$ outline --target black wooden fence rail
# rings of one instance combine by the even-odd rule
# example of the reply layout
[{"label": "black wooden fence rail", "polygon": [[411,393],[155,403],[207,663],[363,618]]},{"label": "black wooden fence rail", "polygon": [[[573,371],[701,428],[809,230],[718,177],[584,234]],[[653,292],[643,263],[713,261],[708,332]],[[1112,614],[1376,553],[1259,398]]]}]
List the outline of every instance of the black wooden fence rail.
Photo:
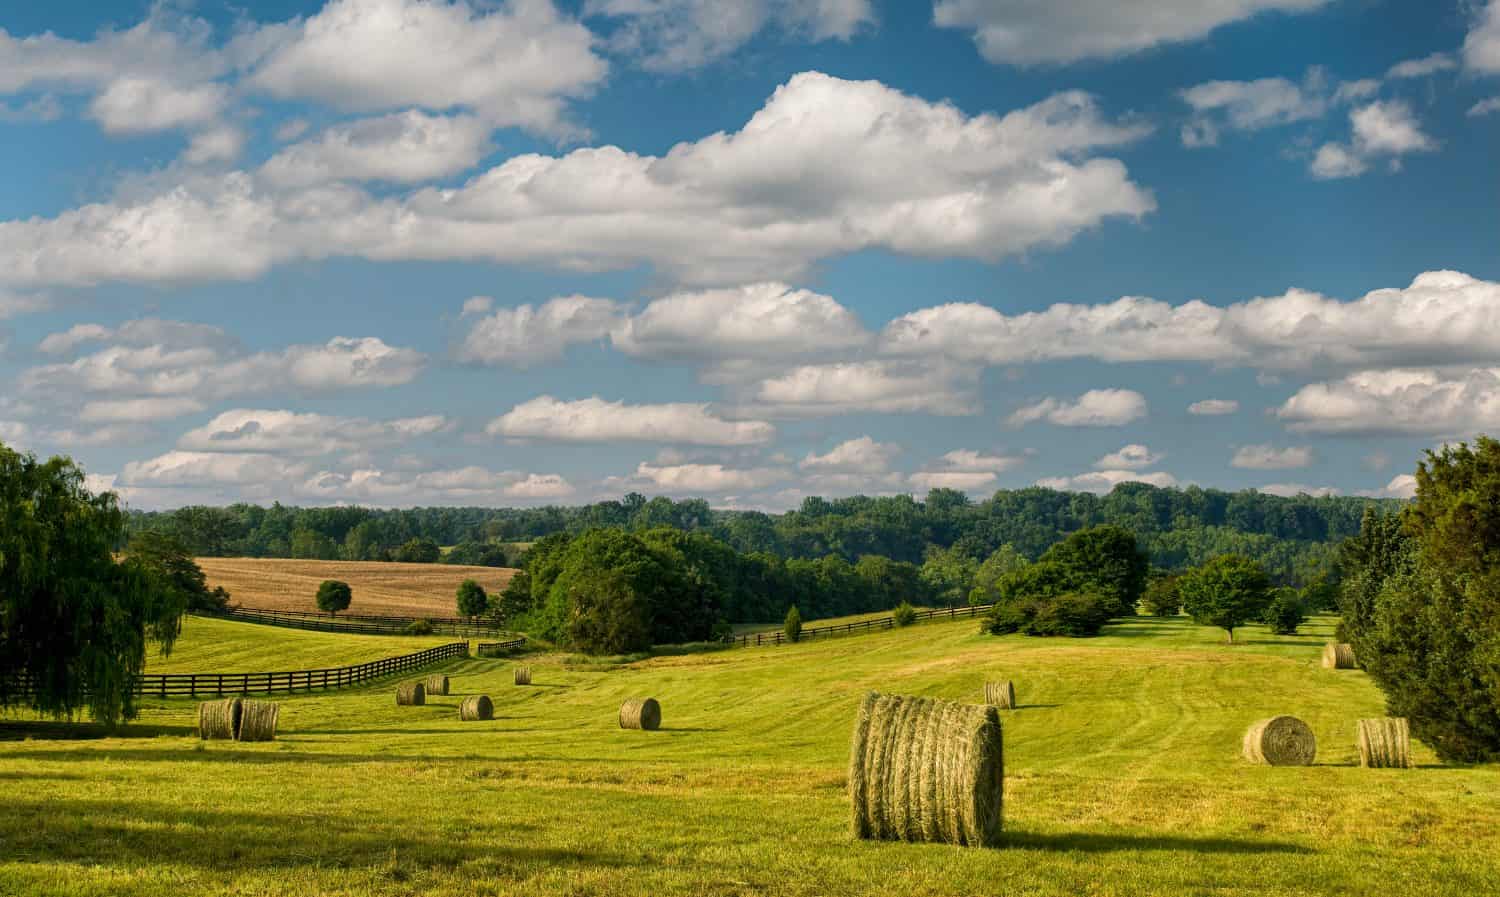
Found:
[{"label": "black wooden fence rail", "polygon": [[[802,629],[799,641],[858,633],[891,629],[895,627],[894,615],[850,623]],[[993,604],[949,608],[942,608],[916,612],[915,618],[917,622],[935,619],[953,619],[970,618],[982,615],[993,608]],[[729,639],[728,644],[738,647],[778,646],[789,642],[783,630],[744,634]]]},{"label": "black wooden fence rail", "polygon": [[[353,666],[323,669],[277,672],[147,674],[138,677],[135,691],[140,695],[162,697],[204,695],[228,695],[285,693],[347,687],[427,666],[442,660],[469,656],[468,641],[447,644],[410,654],[381,659]],[[23,694],[28,690],[23,680],[20,690]]]},{"label": "black wooden fence rail", "polygon": [[490,642],[482,642],[476,643],[476,655],[483,657],[495,653],[520,648],[526,643],[526,638],[522,636],[511,640]]},{"label": "black wooden fence rail", "polygon": [[199,614],[234,621],[318,631],[364,634],[406,634],[407,627],[419,621],[430,623],[433,633],[466,637],[477,637],[491,635],[504,630],[499,621],[477,618],[472,620],[463,618],[330,614],[321,612],[291,611],[238,607],[215,612],[203,612]]}]

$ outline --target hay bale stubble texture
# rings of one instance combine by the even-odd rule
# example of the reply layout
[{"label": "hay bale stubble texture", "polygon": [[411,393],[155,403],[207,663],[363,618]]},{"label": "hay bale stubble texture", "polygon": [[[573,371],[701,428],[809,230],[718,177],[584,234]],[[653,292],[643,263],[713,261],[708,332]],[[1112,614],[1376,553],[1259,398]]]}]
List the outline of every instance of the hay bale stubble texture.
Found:
[{"label": "hay bale stubble texture", "polygon": [[1361,766],[1368,768],[1411,768],[1410,728],[1406,718],[1382,718],[1377,719],[1362,719],[1357,721],[1357,743]]},{"label": "hay bale stubble texture", "polygon": [[514,669],[514,684],[520,686],[529,686],[532,681],[531,668],[528,666],[523,667],[519,666]]},{"label": "hay bale stubble texture", "polygon": [[424,683],[420,682],[404,682],[397,685],[396,702],[398,706],[420,706],[425,704],[426,693]]},{"label": "hay bale stubble texture", "polygon": [[631,699],[624,702],[619,710],[619,724],[622,729],[657,730],[661,721],[661,706],[654,697],[644,699]]},{"label": "hay bale stubble texture", "polygon": [[1015,709],[1017,706],[1014,686],[1012,681],[1007,680],[999,682],[986,682],[985,687],[985,703],[1001,709]]},{"label": "hay bale stubble texture", "polygon": [[472,695],[463,699],[460,705],[460,718],[464,721],[484,721],[493,719],[493,703],[487,695]]},{"label": "hay bale stubble texture", "polygon": [[234,740],[239,729],[244,702],[238,697],[200,703],[198,709],[198,732],[200,739],[211,739]]},{"label": "hay bale stubble texture", "polygon": [[1242,751],[1244,758],[1254,763],[1276,766],[1303,766],[1312,764],[1316,754],[1316,738],[1310,727],[1304,722],[1294,716],[1282,715],[1258,721],[1250,726],[1244,737]]},{"label": "hay bale stubble texture", "polygon": [[1346,643],[1334,643],[1330,642],[1325,645],[1322,658],[1323,667],[1333,669],[1356,669],[1357,665],[1355,655],[1352,646]]},{"label": "hay bale stubble texture", "polygon": [[860,706],[852,739],[849,775],[852,833],[857,838],[941,842],[970,846],[996,846],[1000,843],[1003,809],[1003,735],[997,708],[924,698],[870,693]]},{"label": "hay bale stubble texture", "polygon": [[446,675],[434,674],[428,676],[425,681],[424,688],[427,695],[449,695],[449,679]]},{"label": "hay bale stubble texture", "polygon": [[244,700],[243,710],[236,740],[248,742],[274,741],[279,717],[279,704],[275,702],[251,700]]}]

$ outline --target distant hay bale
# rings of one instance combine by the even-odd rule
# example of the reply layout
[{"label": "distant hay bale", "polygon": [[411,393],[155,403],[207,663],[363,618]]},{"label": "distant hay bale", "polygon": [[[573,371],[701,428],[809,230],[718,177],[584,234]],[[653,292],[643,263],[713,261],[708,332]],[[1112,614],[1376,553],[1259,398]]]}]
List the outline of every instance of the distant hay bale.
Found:
[{"label": "distant hay bale", "polygon": [[657,700],[653,698],[631,699],[624,702],[619,710],[619,726],[624,729],[657,730],[661,721],[661,708]]},{"label": "distant hay bale", "polygon": [[243,710],[236,740],[248,742],[274,741],[279,717],[279,704],[275,702],[251,700],[245,700],[243,704]]},{"label": "distant hay bale", "polygon": [[997,682],[986,682],[985,687],[985,703],[1001,709],[1015,709],[1017,706],[1014,686],[1011,680]]},{"label": "distant hay bale", "polygon": [[244,701],[238,697],[214,701],[200,702],[198,709],[198,731],[200,739],[210,739],[233,740],[240,727]]},{"label": "distant hay bale", "polygon": [[1322,658],[1322,666],[1331,669],[1357,669],[1357,664],[1352,645],[1345,643],[1336,643],[1330,642],[1325,645]]},{"label": "distant hay bale", "polygon": [[472,695],[464,698],[460,705],[460,718],[464,721],[484,721],[493,719],[493,703],[487,695]]},{"label": "distant hay bale", "polygon": [[424,683],[413,681],[398,684],[396,692],[396,702],[398,706],[420,706],[425,704],[426,693]]},{"label": "distant hay bale", "polygon": [[449,679],[446,675],[434,674],[428,676],[425,681],[425,693],[428,695],[443,695],[445,696],[449,694]]},{"label": "distant hay bale", "polygon": [[532,672],[530,666],[519,666],[514,669],[514,684],[520,686],[529,686],[532,682]]},{"label": "distant hay bale", "polygon": [[1316,738],[1310,727],[1298,718],[1286,714],[1255,722],[1246,732],[1243,742],[1243,757],[1250,762],[1275,766],[1311,765],[1316,754]]},{"label": "distant hay bale", "polygon": [[1357,723],[1357,741],[1361,767],[1369,768],[1410,768],[1412,764],[1411,757],[1409,722],[1404,718],[1382,718],[1378,719],[1360,719]]},{"label": "distant hay bale", "polygon": [[998,846],[1001,837],[1003,806],[1003,734],[997,708],[909,696],[882,695],[871,692],[860,706],[852,739],[849,772],[852,834],[857,838],[939,842],[971,846]]}]

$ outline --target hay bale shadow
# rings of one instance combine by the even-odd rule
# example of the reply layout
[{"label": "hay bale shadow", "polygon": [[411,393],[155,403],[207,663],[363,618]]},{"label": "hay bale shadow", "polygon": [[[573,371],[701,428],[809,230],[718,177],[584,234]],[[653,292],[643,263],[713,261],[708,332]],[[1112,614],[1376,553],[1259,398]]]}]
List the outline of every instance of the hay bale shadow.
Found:
[{"label": "hay bale shadow", "polygon": [[0,721],[0,741],[46,740],[54,741],[92,740],[106,738],[141,739],[164,737],[187,737],[196,735],[196,727],[183,725],[129,724],[111,728],[95,723],[56,721]]}]

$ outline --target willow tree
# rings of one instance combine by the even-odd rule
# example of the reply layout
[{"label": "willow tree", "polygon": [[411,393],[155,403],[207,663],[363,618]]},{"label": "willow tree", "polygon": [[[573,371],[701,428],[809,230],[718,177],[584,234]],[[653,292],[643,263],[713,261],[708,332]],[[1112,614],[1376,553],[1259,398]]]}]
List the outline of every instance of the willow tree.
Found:
[{"label": "willow tree", "polygon": [[56,457],[43,461],[0,445],[0,708],[21,708],[64,718],[86,710],[94,720],[110,725],[135,716],[134,683],[144,666],[148,642],[168,653],[179,632],[184,600],[179,590],[161,587],[150,567],[135,560],[116,561],[113,552],[125,542],[126,517],[114,493],[91,494],[81,469],[67,457]]}]

